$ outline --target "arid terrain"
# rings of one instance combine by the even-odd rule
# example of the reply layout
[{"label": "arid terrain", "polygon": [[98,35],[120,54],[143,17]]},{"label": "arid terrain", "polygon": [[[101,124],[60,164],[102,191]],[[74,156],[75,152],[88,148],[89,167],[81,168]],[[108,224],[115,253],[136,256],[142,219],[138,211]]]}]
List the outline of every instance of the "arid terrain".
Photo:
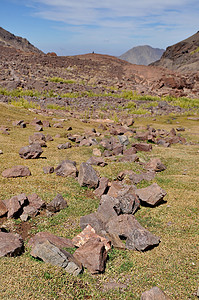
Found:
[{"label": "arid terrain", "polygon": [[47,54],[31,52],[4,45],[0,49],[0,189],[0,294],[3,299],[154,299],[142,293],[158,286],[147,295],[161,299],[195,299],[198,295],[197,269],[198,257],[198,226],[197,222],[199,191],[198,181],[199,149],[199,70],[175,71],[161,67],[134,65],[115,57],[93,53],[69,57],[60,57],[53,53]]}]

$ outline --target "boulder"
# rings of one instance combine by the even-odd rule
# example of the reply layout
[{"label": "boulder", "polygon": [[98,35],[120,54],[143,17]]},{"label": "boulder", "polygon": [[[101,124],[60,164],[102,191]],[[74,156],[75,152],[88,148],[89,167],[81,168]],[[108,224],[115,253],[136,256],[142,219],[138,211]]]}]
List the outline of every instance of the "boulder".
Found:
[{"label": "boulder", "polygon": [[35,193],[32,194],[27,196],[29,204],[29,206],[30,206],[38,210],[39,210],[43,208],[45,208],[46,205],[44,201]]},{"label": "boulder", "polygon": [[112,197],[117,197],[119,192],[120,191],[124,188],[123,187],[122,183],[115,181],[112,182],[107,194]]},{"label": "boulder", "polygon": [[34,144],[32,144],[28,146],[23,147],[19,150],[19,154],[21,158],[26,159],[35,159],[40,157],[40,156],[43,152],[43,151],[40,145],[36,143]]},{"label": "boulder", "polygon": [[137,151],[141,151],[150,152],[152,149],[152,145],[151,144],[143,143],[138,143],[131,145],[136,148]]},{"label": "boulder", "polygon": [[99,239],[101,238],[91,238],[83,245],[75,251],[74,256],[77,260],[81,262],[84,267],[88,269],[92,274],[100,273],[104,272],[105,268],[105,265],[107,257],[107,252],[105,248],[104,243]]},{"label": "boulder", "polygon": [[126,155],[120,158],[119,159],[120,162],[138,162],[139,161],[139,157],[135,154],[131,154],[133,155]]},{"label": "boulder", "polygon": [[67,142],[63,144],[59,144],[57,147],[59,150],[64,149],[68,149],[72,147],[71,143],[69,142]]},{"label": "boulder", "polygon": [[137,151],[135,147],[132,147],[123,151],[123,155],[126,156],[133,155],[137,153]]},{"label": "boulder", "polygon": [[68,206],[67,202],[66,202],[61,194],[57,194],[55,198],[48,204],[47,204],[46,208],[50,211],[54,213],[59,211],[63,209]]},{"label": "boulder", "polygon": [[119,144],[115,145],[114,145],[112,152],[112,155],[117,155],[115,156],[122,154],[123,154],[123,147],[124,149],[123,145]]},{"label": "boulder", "polygon": [[67,177],[70,176],[76,178],[77,176],[78,171],[76,167],[76,162],[68,160],[64,160],[55,168],[55,172],[57,176]]},{"label": "boulder", "polygon": [[143,292],[141,296],[141,300],[168,300],[170,299],[161,289],[156,286],[154,287],[150,290]]},{"label": "boulder", "polygon": [[34,144],[38,143],[41,147],[45,147],[46,145],[46,138],[44,134],[39,132],[34,133],[32,136],[29,136],[29,144]]},{"label": "boulder", "polygon": [[166,168],[167,167],[163,164],[162,163],[160,159],[158,158],[152,158],[154,159],[150,159],[150,160],[145,166],[145,167],[147,170],[151,170],[156,172],[160,172],[165,170]]},{"label": "boulder", "polygon": [[80,217],[80,226],[82,230],[89,224],[93,229],[94,227],[95,232],[99,235],[101,235],[104,230],[104,234],[105,233],[104,228],[104,224],[102,220],[101,221],[99,214],[95,212],[96,213],[91,213],[91,214]]},{"label": "boulder", "polygon": [[34,257],[42,259],[43,261],[51,264],[56,266],[64,268],[66,272],[71,274],[76,275],[80,274],[82,270],[82,267],[80,263],[75,259],[73,255],[69,253],[64,250],[59,249],[59,248],[47,240],[46,241],[39,243],[37,243],[33,248],[32,246],[32,250],[30,254]]},{"label": "boulder", "polygon": [[0,231],[0,257],[9,256],[15,256],[20,255],[23,251],[23,240],[19,234],[16,234],[4,232]]},{"label": "boulder", "polygon": [[29,246],[27,247],[34,247],[36,244],[41,243],[47,240],[59,248],[73,248],[74,246],[72,240],[62,237],[57,236],[49,232],[39,232],[32,237],[31,237],[27,245]]},{"label": "boulder", "polygon": [[102,153],[100,149],[96,148],[94,148],[93,151],[93,155],[96,156],[101,157],[102,155]]},{"label": "boulder", "polygon": [[90,188],[97,188],[99,181],[99,179],[96,172],[92,167],[92,166],[88,164],[83,162],[80,166],[79,172],[78,181],[81,187],[82,186],[86,186]]},{"label": "boulder", "polygon": [[49,174],[54,173],[54,167],[52,166],[45,166],[43,167],[43,171],[45,174]]},{"label": "boulder", "polygon": [[158,245],[160,241],[160,239],[151,233],[143,227],[140,224],[135,218],[133,215],[125,214],[117,216],[116,216],[110,219],[107,223],[105,228],[107,232],[107,233],[119,235],[117,236],[121,237],[126,238],[126,248],[132,250],[144,251]]},{"label": "boulder", "polygon": [[93,157],[93,156],[89,158],[86,163],[91,165],[95,165],[103,167],[107,165],[107,164],[104,160],[103,158],[99,157]]},{"label": "boulder", "polygon": [[31,173],[28,167],[27,167],[20,165],[16,165],[18,166],[14,166],[11,168],[7,169],[2,172],[2,176],[8,178],[24,177],[32,175],[31,174]]},{"label": "boulder", "polygon": [[8,211],[8,209],[5,204],[1,199],[0,202],[0,217],[4,216]]},{"label": "boulder", "polygon": [[100,198],[101,196],[107,192],[108,188],[109,179],[105,177],[101,177],[103,178],[100,178],[99,185],[98,187],[94,192],[95,195]]},{"label": "boulder", "polygon": [[109,242],[107,239],[96,234],[95,230],[92,226],[88,224],[84,229],[82,232],[72,239],[73,244],[77,247],[80,247],[86,243],[89,239],[94,238],[99,238],[102,243],[103,241],[106,251],[109,251],[111,248],[110,240]]},{"label": "boulder", "polygon": [[153,184],[145,188],[137,189],[135,192],[138,197],[140,201],[148,204],[152,206],[154,206],[160,203],[163,199],[166,194],[166,190],[165,192],[157,183],[153,183]]},{"label": "boulder", "polygon": [[129,144],[129,140],[127,136],[123,135],[118,135],[118,138],[121,144],[127,146]]},{"label": "boulder", "polygon": [[31,217],[34,217],[38,215],[39,214],[39,210],[31,206],[26,206],[23,208],[23,212],[20,216],[20,219],[25,222]]},{"label": "boulder", "polygon": [[28,202],[28,200],[25,194],[21,194],[17,196],[14,196],[9,199],[4,200],[3,203],[4,203],[6,207],[8,212],[7,215],[8,218],[12,218],[16,216],[22,210],[22,206]]}]

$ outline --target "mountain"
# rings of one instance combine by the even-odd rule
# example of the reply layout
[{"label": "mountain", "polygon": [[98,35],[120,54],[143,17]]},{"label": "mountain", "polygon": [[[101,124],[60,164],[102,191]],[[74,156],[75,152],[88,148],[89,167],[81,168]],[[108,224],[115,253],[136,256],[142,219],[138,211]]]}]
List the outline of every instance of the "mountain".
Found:
[{"label": "mountain", "polygon": [[133,64],[144,65],[148,65],[153,62],[159,59],[162,55],[164,51],[163,49],[155,48],[150,47],[152,46],[145,45],[144,46],[140,46],[134,47],[126,52],[120,56],[119,57],[119,58],[127,61]]},{"label": "mountain", "polygon": [[43,54],[43,52],[31,44],[27,39],[20,37],[14,35],[1,27],[0,28],[0,44],[1,46],[10,47],[20,50],[24,52],[31,52],[41,54]]},{"label": "mountain", "polygon": [[199,71],[199,30],[197,33],[182,41],[175,44],[171,46],[167,47],[166,51],[162,55],[161,59],[151,64],[151,65],[155,66],[159,66],[175,70],[188,72],[186,71]]}]

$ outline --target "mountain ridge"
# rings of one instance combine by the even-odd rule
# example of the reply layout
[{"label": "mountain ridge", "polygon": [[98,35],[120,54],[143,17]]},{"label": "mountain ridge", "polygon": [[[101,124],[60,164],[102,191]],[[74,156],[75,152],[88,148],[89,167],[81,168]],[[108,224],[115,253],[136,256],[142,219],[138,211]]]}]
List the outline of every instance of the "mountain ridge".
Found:
[{"label": "mountain ridge", "polygon": [[172,70],[176,70],[184,72],[190,71],[194,71],[198,72],[199,70],[199,30],[198,32],[191,36],[171,46],[167,47],[166,51],[165,51],[160,59],[150,65],[161,67],[168,68]]},{"label": "mountain ridge", "polygon": [[165,50],[163,49],[158,48],[154,48],[148,45],[140,45],[142,46],[137,46],[132,48],[123,54],[119,56],[119,58],[127,61],[133,64],[144,65],[148,65],[153,62],[158,60],[162,55]]},{"label": "mountain ridge", "polygon": [[0,28],[0,45],[6,47],[11,47],[19,50],[25,52],[30,52],[40,54],[44,54],[44,53],[33,45],[25,38],[20,37],[13,34],[1,27]]}]

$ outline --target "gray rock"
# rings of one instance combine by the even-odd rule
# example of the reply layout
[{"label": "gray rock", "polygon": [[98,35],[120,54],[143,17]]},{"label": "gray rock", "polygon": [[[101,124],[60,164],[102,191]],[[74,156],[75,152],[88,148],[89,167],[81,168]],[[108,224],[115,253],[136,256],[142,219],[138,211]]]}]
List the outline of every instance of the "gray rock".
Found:
[{"label": "gray rock", "polygon": [[77,176],[78,171],[76,167],[76,162],[68,160],[66,160],[62,161],[55,169],[55,172],[57,176],[67,177],[70,176],[76,178]]},{"label": "gray rock", "polygon": [[153,184],[145,188],[137,189],[135,192],[138,197],[140,200],[141,201],[148,204],[152,206],[154,206],[160,203],[163,199],[166,194],[166,190],[165,192],[157,183],[153,183]]},{"label": "gray rock", "polygon": [[105,228],[107,232],[107,233],[114,234],[127,239],[126,242],[126,248],[132,250],[144,251],[149,249],[159,244],[160,240],[160,239],[151,233],[143,227],[140,224],[135,218],[133,215],[125,214],[111,218],[107,223]]},{"label": "gray rock", "polygon": [[54,173],[54,167],[52,166],[45,166],[44,168],[43,166],[43,171],[45,174],[49,174]]},{"label": "gray rock", "polygon": [[170,298],[159,288],[155,286],[156,287],[154,287],[150,290],[144,292],[141,296],[141,300],[170,300]]},{"label": "gray rock", "polygon": [[67,202],[66,202],[61,194],[57,194],[55,198],[48,204],[47,205],[46,207],[49,211],[54,212],[54,213],[59,211],[63,209],[68,206]]},{"label": "gray rock", "polygon": [[79,181],[80,186],[86,186],[90,188],[97,188],[99,181],[99,179],[96,172],[92,167],[92,166],[88,164],[83,162],[80,166],[79,174],[78,179],[78,183]]},{"label": "gray rock", "polygon": [[19,154],[21,158],[26,159],[35,159],[40,157],[40,156],[43,152],[43,151],[40,145],[36,143],[37,144],[32,144],[28,146],[23,147],[19,150]]},{"label": "gray rock", "polygon": [[129,144],[129,140],[127,136],[123,135],[118,135],[118,138],[121,144],[127,146]]},{"label": "gray rock", "polygon": [[64,149],[68,149],[72,147],[71,143],[69,142],[67,142],[63,144],[59,144],[57,147],[59,150]]},{"label": "gray rock", "polygon": [[31,174],[31,173],[28,167],[22,166],[23,165],[19,165],[17,166],[13,166],[12,168],[4,170],[2,173],[2,176],[8,178],[24,177],[32,175]]},{"label": "gray rock", "polygon": [[0,257],[9,256],[15,256],[20,255],[23,251],[23,241],[20,235],[11,233],[7,233],[3,232],[0,231]]},{"label": "gray rock", "polygon": [[34,246],[33,246],[32,250],[30,254],[34,257],[42,259],[43,261],[51,264],[56,266],[64,268],[66,272],[72,274],[76,276],[81,273],[82,269],[82,267],[80,263],[73,257],[73,255],[65,251],[60,249],[47,240],[46,241],[39,243]]}]

